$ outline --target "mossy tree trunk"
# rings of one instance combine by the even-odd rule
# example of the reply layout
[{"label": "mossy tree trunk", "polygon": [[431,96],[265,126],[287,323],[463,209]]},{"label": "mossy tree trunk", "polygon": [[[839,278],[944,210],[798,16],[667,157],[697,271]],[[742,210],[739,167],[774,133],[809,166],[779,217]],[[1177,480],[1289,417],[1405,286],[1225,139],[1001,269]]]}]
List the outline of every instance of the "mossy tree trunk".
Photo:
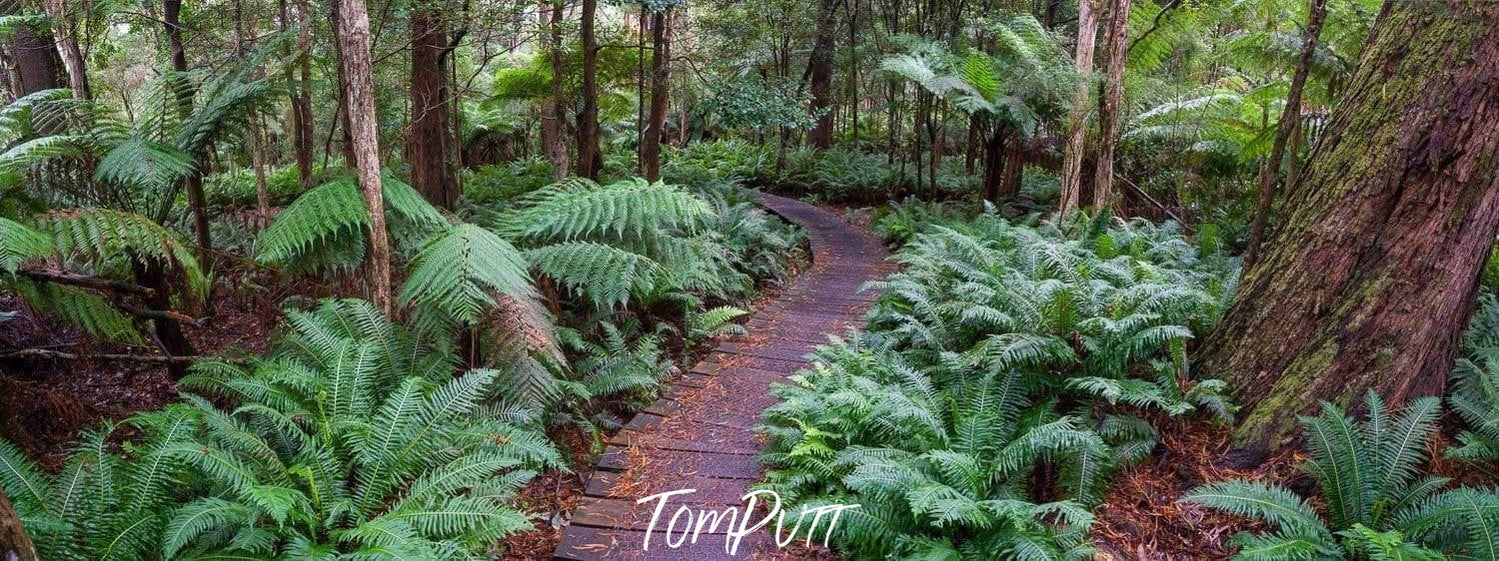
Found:
[{"label": "mossy tree trunk", "polygon": [[26,533],[19,517],[1,488],[0,488],[0,561],[37,561],[38,557],[32,544]]},{"label": "mossy tree trunk", "polygon": [[1444,1],[1396,3],[1378,28],[1360,66],[1286,202],[1289,214],[1257,264],[1248,270],[1225,318],[1205,342],[1204,371],[1229,378],[1244,409],[1235,444],[1245,450],[1268,451],[1286,444],[1294,433],[1296,415],[1313,411],[1319,399],[1350,406],[1370,388],[1394,402],[1442,392],[1475,298],[1481,268],[1499,231],[1499,10],[1499,3]]},{"label": "mossy tree trunk", "polygon": [[833,118],[829,110],[832,103],[832,94],[833,62],[835,47],[835,36],[837,25],[836,13],[838,0],[820,0],[818,14],[815,25],[814,46],[809,57],[810,92],[812,97],[810,108],[814,114],[820,112],[814,127],[807,132],[807,144],[820,148],[830,148],[833,143],[832,126]]}]

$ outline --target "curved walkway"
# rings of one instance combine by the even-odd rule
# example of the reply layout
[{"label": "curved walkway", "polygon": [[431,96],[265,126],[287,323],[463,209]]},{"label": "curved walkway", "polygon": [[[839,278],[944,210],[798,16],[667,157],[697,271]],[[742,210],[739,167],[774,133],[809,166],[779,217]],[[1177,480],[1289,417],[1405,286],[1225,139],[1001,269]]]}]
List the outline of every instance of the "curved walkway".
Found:
[{"label": "curved walkway", "polygon": [[[762,411],[776,402],[769,385],[808,365],[805,356],[830,335],[840,335],[860,325],[874,293],[858,291],[865,282],[882,277],[893,268],[879,239],[867,231],[849,224],[828,211],[794,199],[761,194],[762,205],[807,229],[812,249],[812,266],[796,277],[793,285],[747,322],[750,334],[719,343],[710,355],[662,392],[663,396],[612,437],[577,506],[555,554],[556,559],[748,559],[771,546],[764,531],[743,539],[734,557],[725,552],[728,523],[704,526],[695,544],[690,538],[674,549],[666,544],[665,529],[679,506],[688,506],[694,514],[738,506],[747,486],[761,479],[761,470],[755,459],[763,444],[753,429]],[[637,499],[688,488],[695,492],[670,496],[650,537],[649,552],[643,547],[657,501],[637,505]],[[685,516],[677,524],[673,541],[681,540]]]}]

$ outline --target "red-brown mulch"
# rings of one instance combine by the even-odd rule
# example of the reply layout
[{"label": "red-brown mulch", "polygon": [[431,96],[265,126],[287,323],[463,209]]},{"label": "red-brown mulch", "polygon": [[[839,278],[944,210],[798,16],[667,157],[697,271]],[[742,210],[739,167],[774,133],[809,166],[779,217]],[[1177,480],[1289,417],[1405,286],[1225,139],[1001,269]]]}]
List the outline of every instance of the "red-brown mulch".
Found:
[{"label": "red-brown mulch", "polygon": [[1102,503],[1095,510],[1096,522],[1091,532],[1101,560],[1178,561],[1228,558],[1235,550],[1225,542],[1237,533],[1254,527],[1252,522],[1200,506],[1177,503],[1185,493],[1202,484],[1238,478],[1288,483],[1300,475],[1296,468],[1301,459],[1300,453],[1285,453],[1270,458],[1257,467],[1248,470],[1231,468],[1228,459],[1232,429],[1209,420],[1199,419],[1151,419],[1161,435],[1161,444],[1151,457],[1115,476]]}]

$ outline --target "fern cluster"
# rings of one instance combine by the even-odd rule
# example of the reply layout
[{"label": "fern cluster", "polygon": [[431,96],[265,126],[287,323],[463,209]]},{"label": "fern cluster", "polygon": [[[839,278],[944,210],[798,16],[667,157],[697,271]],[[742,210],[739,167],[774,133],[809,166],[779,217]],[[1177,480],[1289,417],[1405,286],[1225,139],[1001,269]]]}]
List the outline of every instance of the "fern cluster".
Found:
[{"label": "fern cluster", "polygon": [[1242,548],[1235,558],[1245,560],[1431,559],[1499,559],[1499,493],[1469,488],[1441,491],[1449,479],[1423,474],[1422,467],[1441,406],[1436,398],[1416,399],[1401,412],[1391,412],[1372,391],[1365,399],[1368,418],[1357,423],[1336,406],[1324,403],[1321,416],[1301,418],[1311,456],[1302,467],[1317,483],[1325,509],[1325,517],[1289,489],[1260,482],[1236,480],[1205,485],[1189,493],[1183,500],[1262,521],[1270,527],[1264,533],[1240,533],[1230,541]]},{"label": "fern cluster", "polygon": [[450,341],[418,338],[361,301],[326,301],[315,310],[287,312],[292,331],[279,338],[269,353],[240,364],[217,360],[199,362],[183,383],[183,402],[127,421],[135,436],[117,453],[106,443],[117,437],[111,429],[88,435],[59,476],[44,476],[12,446],[0,441],[0,483],[16,506],[43,556],[48,559],[250,558],[468,559],[486,553],[502,535],[532,527],[527,517],[511,506],[508,499],[541,468],[560,468],[562,459],[542,432],[486,414],[481,404],[489,401],[504,373],[480,369],[455,375]]},{"label": "fern cluster", "polygon": [[107,291],[40,280],[20,274],[26,265],[65,273],[86,275],[105,281],[134,282],[141,267],[154,264],[179,279],[182,289],[177,295],[188,301],[200,301],[207,293],[210,281],[192,252],[163,227],[141,215],[102,208],[82,208],[53,211],[34,217],[30,225],[0,217],[0,287],[21,295],[32,308],[49,313],[93,336],[116,342],[139,343],[143,339],[133,319],[124,312],[118,295]]},{"label": "fern cluster", "polygon": [[[1129,410],[1156,410],[1173,416],[1199,412],[1226,419],[1231,413],[1219,381],[1193,379],[1186,358],[1186,344],[1194,332],[1215,323],[1231,289],[1236,267],[1217,253],[1200,251],[1175,232],[1143,222],[1079,217],[1016,225],[990,212],[968,220],[958,211],[897,210],[908,242],[895,258],[906,267],[873,287],[882,291],[869,316],[868,332],[821,349],[812,369],[792,378],[797,384],[776,389],[786,401],[766,412],[768,485],[792,501],[861,503],[839,530],[841,550],[860,556],[1007,559],[1086,558],[1090,553],[1084,536],[1091,521],[1087,507],[1097,501],[1111,471],[1147,456],[1158,440],[1154,429]],[[1032,475],[1044,466],[1056,488],[1036,489]]]},{"label": "fern cluster", "polygon": [[1492,293],[1483,293],[1463,338],[1463,349],[1456,361],[1449,401],[1453,410],[1467,423],[1468,429],[1457,436],[1462,446],[1451,449],[1447,454],[1451,457],[1468,460],[1499,461],[1499,301]]}]

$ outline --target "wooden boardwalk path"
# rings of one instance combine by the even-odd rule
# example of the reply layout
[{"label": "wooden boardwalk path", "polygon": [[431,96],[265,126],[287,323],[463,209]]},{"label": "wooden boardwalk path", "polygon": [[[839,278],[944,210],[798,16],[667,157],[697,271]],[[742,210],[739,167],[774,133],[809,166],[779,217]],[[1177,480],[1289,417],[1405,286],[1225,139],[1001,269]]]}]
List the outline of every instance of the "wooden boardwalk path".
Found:
[{"label": "wooden boardwalk path", "polygon": [[[892,269],[879,238],[825,210],[797,200],[761,194],[762,205],[807,229],[812,250],[812,265],[795,279],[794,284],[747,322],[751,334],[719,343],[711,354],[663,392],[663,396],[610,439],[561,540],[554,558],[573,560],[620,559],[749,559],[771,547],[766,533],[744,538],[734,557],[725,552],[727,523],[711,531],[705,525],[695,544],[690,538],[676,548],[667,547],[665,530],[678,506],[717,511],[739,505],[746,488],[762,476],[755,457],[762,445],[753,430],[762,411],[775,403],[769,385],[808,365],[805,356],[831,336],[859,327],[874,293],[858,291],[865,282],[882,277]],[[636,499],[680,489],[696,489],[694,493],[670,497],[650,538],[649,552],[644,550],[646,531],[657,503],[637,504]],[[685,516],[678,523],[672,541],[681,540]]]}]

